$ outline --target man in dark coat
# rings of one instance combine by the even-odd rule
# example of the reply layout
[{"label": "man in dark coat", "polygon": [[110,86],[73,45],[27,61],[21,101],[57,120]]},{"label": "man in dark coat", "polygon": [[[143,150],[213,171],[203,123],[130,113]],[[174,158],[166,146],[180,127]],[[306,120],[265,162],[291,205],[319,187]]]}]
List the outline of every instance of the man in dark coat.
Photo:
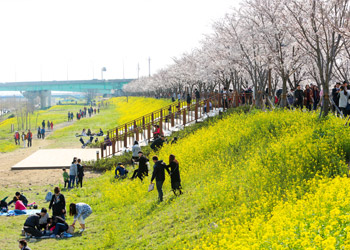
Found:
[{"label": "man in dark coat", "polygon": [[336,107],[332,106],[333,108],[333,112],[337,111],[336,110],[336,108],[337,106],[339,109],[339,99],[340,85],[341,84],[337,83],[336,84],[332,90],[332,97],[334,104],[335,102]]},{"label": "man in dark coat", "polygon": [[295,104],[298,109],[299,106],[302,110],[303,108],[304,92],[301,90],[300,85],[297,85],[297,89],[294,94],[295,96]]},{"label": "man in dark coat", "polygon": [[138,152],[139,158],[134,160],[136,161],[134,162],[139,162],[139,168],[135,170],[131,179],[133,179],[137,176],[142,182],[144,176],[148,176],[148,170],[147,163],[149,160],[144,156],[142,151],[140,151]]},{"label": "man in dark coat", "polygon": [[168,168],[164,162],[163,161],[159,161],[157,156],[154,156],[152,159],[155,164],[151,180],[151,184],[152,184],[154,179],[156,180],[156,185],[159,197],[159,202],[162,202],[163,200],[163,194],[162,187],[165,180],[165,169],[170,175],[170,172]]},{"label": "man in dark coat", "polygon": [[45,208],[42,208],[41,213],[39,214],[32,215],[27,218],[24,224],[24,226],[23,228],[25,232],[31,235],[36,237],[40,237],[44,235],[42,233],[40,230],[40,226],[39,222],[40,218],[46,215],[47,211]]},{"label": "man in dark coat", "polygon": [[162,147],[165,140],[165,139],[164,135],[160,135],[162,136],[160,137],[153,141],[153,142],[150,147],[155,151],[156,151]]}]

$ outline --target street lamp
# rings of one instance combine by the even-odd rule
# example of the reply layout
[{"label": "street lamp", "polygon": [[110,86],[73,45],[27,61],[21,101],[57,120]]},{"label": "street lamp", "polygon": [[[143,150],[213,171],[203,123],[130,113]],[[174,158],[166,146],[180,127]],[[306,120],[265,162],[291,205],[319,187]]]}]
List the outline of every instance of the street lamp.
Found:
[{"label": "street lamp", "polygon": [[106,72],[106,67],[102,67],[101,72],[101,78],[103,81],[103,72]]}]

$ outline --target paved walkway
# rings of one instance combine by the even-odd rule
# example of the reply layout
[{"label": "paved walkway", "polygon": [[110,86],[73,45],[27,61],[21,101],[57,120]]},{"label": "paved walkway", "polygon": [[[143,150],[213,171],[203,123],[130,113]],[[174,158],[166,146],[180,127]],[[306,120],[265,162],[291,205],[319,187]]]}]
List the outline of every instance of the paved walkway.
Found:
[{"label": "paved walkway", "polygon": [[81,159],[84,161],[96,160],[96,149],[40,149],[28,157],[18,163],[11,168],[11,170],[20,170],[43,169],[47,169],[68,168],[72,162],[73,156]]}]

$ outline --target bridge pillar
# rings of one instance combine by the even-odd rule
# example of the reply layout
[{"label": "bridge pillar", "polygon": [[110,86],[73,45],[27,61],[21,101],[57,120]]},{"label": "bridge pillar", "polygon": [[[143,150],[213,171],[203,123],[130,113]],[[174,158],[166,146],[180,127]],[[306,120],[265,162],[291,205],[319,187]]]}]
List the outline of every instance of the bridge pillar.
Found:
[{"label": "bridge pillar", "polygon": [[21,91],[21,93],[29,102],[30,111],[32,112],[34,111],[35,101],[39,94],[39,92],[37,91]]},{"label": "bridge pillar", "polygon": [[43,90],[39,91],[39,93],[41,109],[43,109],[51,106],[51,91],[49,90]]}]

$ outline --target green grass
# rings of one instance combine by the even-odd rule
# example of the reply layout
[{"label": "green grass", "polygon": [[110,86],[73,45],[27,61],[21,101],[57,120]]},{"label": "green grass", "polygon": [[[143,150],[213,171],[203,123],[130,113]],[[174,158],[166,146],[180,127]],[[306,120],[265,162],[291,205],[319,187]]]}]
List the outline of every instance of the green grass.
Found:
[{"label": "green grass", "polygon": [[[34,134],[36,134],[37,127],[40,126],[41,128],[41,123],[43,120],[48,121],[53,121],[54,127],[59,124],[63,122],[67,121],[67,113],[70,111],[75,113],[84,107],[83,105],[66,105],[62,106],[54,106],[47,110],[36,111],[32,114],[29,115],[28,129],[31,129]],[[15,131],[23,132],[27,131],[25,125],[22,129],[22,125],[18,126],[18,121],[16,117],[2,121],[0,124],[0,152],[9,152],[14,150],[19,147],[14,144],[13,134],[15,133],[11,133],[11,124],[15,124]]]}]

